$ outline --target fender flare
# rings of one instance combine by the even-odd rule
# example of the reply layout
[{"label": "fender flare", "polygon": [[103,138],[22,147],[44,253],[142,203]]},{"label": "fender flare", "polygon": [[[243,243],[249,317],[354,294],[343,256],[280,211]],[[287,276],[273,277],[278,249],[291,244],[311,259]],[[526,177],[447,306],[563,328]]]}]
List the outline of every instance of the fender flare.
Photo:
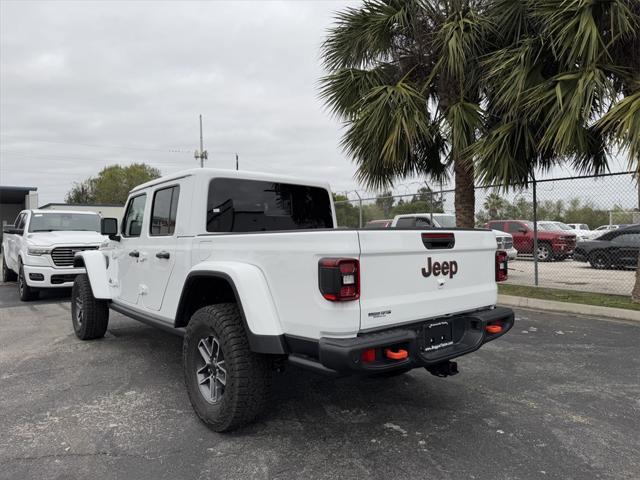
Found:
[{"label": "fender flare", "polygon": [[88,250],[76,253],[73,263],[74,267],[84,267],[89,280],[93,296],[97,299],[111,300],[112,296],[109,288],[106,258],[104,254],[99,250]]},{"label": "fender flare", "polygon": [[203,262],[194,266],[187,275],[184,282],[177,309],[175,320],[175,327],[183,326],[184,317],[187,311],[187,300],[190,284],[201,278],[214,278],[226,281],[233,292],[248,339],[251,350],[258,353],[279,354],[288,353],[283,331],[278,314],[265,278],[261,270],[256,266],[239,262],[214,262]]}]

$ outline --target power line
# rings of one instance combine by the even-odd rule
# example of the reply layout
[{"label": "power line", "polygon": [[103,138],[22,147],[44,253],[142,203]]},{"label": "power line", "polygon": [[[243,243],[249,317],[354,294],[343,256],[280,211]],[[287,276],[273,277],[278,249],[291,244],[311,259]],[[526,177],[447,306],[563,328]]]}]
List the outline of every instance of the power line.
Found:
[{"label": "power line", "polygon": [[118,145],[96,144],[77,142],[70,142],[47,140],[29,138],[7,134],[0,134],[0,136],[14,138],[30,142],[57,144],[79,146],[95,148],[120,149],[122,150],[145,151],[150,151],[168,153],[175,153],[188,154],[192,152],[188,150],[176,148],[162,149],[143,147],[139,147]]}]

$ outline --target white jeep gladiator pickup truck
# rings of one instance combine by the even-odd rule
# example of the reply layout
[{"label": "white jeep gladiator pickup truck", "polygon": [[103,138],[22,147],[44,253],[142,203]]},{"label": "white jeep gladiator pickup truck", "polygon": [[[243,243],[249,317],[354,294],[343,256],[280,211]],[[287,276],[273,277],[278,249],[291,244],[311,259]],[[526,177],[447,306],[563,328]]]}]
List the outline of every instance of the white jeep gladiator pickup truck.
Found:
[{"label": "white jeep gladiator pickup truck", "polygon": [[186,387],[193,407],[201,419],[217,431],[229,430],[255,419],[266,402],[273,370],[281,370],[286,362],[327,374],[348,373],[389,376],[421,366],[441,378],[458,372],[454,358],[467,354],[506,333],[515,322],[512,310],[496,306],[498,281],[506,278],[506,252],[496,251],[496,238],[490,230],[430,229],[338,230],[331,192],[327,183],[263,174],[210,169],[194,169],[148,182],[131,191],[120,228],[116,219],[102,219],[102,232],[111,239],[97,251],[78,252],[74,265],[86,267],[86,275],[79,275],[74,284],[71,309],[74,332],[83,341],[102,337],[107,329],[109,309],[154,326],[183,335],[183,364]]},{"label": "white jeep gladiator pickup truck", "polygon": [[100,217],[97,213],[77,211],[25,210],[20,212],[13,226],[5,226],[3,232],[3,252],[2,281],[10,281],[17,280],[19,295],[22,301],[32,300],[38,297],[40,290],[47,289],[72,287],[76,275],[85,272],[83,268],[73,267],[74,256],[78,251],[97,249],[105,239],[100,233]]}]

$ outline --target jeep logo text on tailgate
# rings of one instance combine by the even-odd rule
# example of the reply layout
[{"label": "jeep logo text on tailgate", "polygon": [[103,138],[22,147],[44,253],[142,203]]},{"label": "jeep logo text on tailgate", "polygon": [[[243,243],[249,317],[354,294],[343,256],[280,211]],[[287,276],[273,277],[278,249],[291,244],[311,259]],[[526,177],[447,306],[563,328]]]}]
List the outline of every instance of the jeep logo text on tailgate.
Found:
[{"label": "jeep logo text on tailgate", "polygon": [[432,262],[431,257],[427,257],[427,266],[421,269],[423,277],[437,276],[441,275],[446,276],[448,275],[450,279],[451,278],[458,273],[458,265],[456,261]]}]

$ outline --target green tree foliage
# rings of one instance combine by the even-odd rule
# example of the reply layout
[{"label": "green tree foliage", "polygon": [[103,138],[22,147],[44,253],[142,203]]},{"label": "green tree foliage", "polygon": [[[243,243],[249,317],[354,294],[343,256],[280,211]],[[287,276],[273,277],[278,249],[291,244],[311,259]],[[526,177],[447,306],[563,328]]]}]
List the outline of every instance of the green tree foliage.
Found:
[{"label": "green tree foliage", "polygon": [[[558,200],[554,201],[550,200],[541,201],[538,205],[538,219],[543,220],[558,221],[566,223],[584,223],[593,228],[609,223],[609,211],[596,207],[590,202],[584,202],[578,198],[573,198],[568,201]],[[490,220],[503,220],[510,219],[533,220],[533,203],[520,195],[512,203],[493,192],[486,197],[483,207],[476,216],[477,225],[481,226]],[[613,206],[612,211],[623,211],[619,206]],[[631,213],[625,212],[626,218],[632,218]]]},{"label": "green tree foliage", "polygon": [[[392,219],[395,215],[415,213],[443,213],[443,203],[436,192],[432,197],[429,188],[423,187],[408,200],[402,199],[396,202],[394,197],[391,197],[391,192],[385,192],[377,196],[374,203],[363,202],[363,226],[368,222],[373,220]],[[348,200],[346,196],[334,194],[335,207],[338,225],[344,227],[357,228],[359,225],[359,204],[357,200]]]},{"label": "green tree foliage", "polygon": [[127,166],[115,165],[106,167],[95,177],[91,177],[79,183],[75,183],[64,199],[66,203],[92,204],[114,204],[123,205],[126,201],[129,191],[141,184],[161,176],[160,170],[142,163],[136,163]]},{"label": "green tree foliage", "polygon": [[365,0],[360,7],[349,7],[336,15],[336,22],[323,46],[323,57],[328,73],[321,81],[321,95],[334,114],[346,121],[347,127],[342,146],[358,165],[357,177],[369,187],[377,189],[390,187],[396,179],[417,175],[436,178],[443,177],[448,167],[452,167],[455,175],[455,208],[459,226],[474,226],[474,164],[464,152],[475,140],[483,125],[481,106],[483,91],[480,87],[480,58],[489,52],[488,36],[491,24],[482,18],[481,6],[486,2],[471,0]]},{"label": "green tree foliage", "polygon": [[486,92],[486,132],[469,152],[475,155],[481,179],[488,183],[519,185],[528,183],[536,170],[547,170],[558,164],[569,164],[578,171],[597,173],[606,170],[613,150],[627,150],[633,168],[637,168],[640,157],[640,0],[493,0],[482,2],[486,16],[495,27],[491,36],[492,52],[481,61],[481,82]]}]

